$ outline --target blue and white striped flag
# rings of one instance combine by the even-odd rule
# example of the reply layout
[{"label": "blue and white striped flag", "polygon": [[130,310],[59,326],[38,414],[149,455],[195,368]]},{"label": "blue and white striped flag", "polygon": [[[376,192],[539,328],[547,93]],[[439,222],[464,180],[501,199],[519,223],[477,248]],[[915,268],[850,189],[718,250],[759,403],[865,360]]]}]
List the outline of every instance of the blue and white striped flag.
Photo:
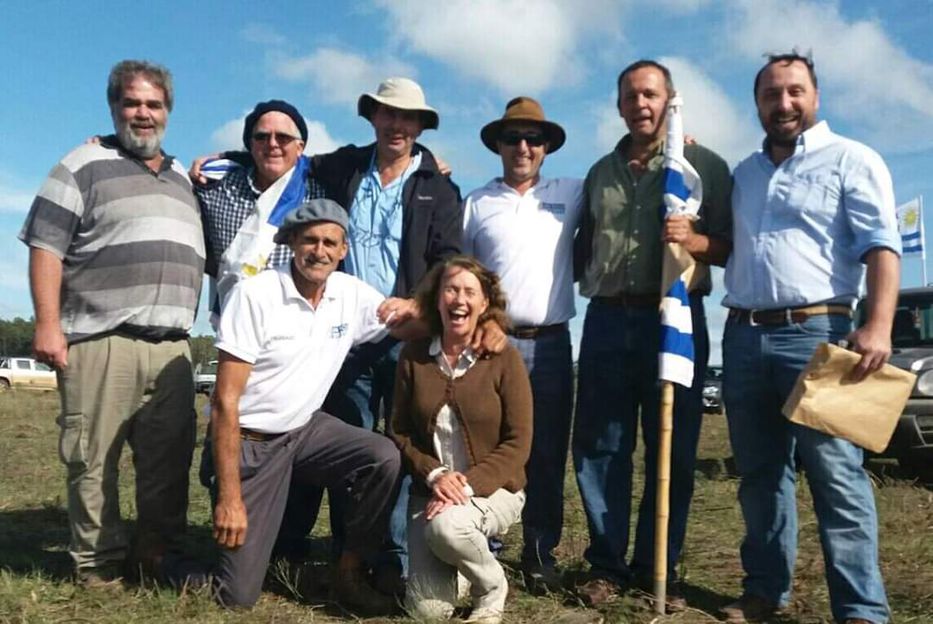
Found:
[{"label": "blue and white striped flag", "polygon": [[[662,271],[661,334],[661,348],[659,356],[659,378],[663,381],[670,381],[688,387],[692,386],[694,374],[694,349],[692,320],[688,296],[688,287],[696,265],[691,255],[678,243],[666,243]],[[684,156],[684,138],[681,111],[683,100],[676,93],[669,102],[667,114],[667,135],[664,153],[664,217],[683,214],[696,220],[702,200],[702,182],[697,172]]]},{"label": "blue and white striped flag", "polygon": [[912,254],[924,254],[924,236],[922,214],[922,198],[918,197],[901,205],[896,208],[899,232],[902,240],[902,251],[903,255]]}]

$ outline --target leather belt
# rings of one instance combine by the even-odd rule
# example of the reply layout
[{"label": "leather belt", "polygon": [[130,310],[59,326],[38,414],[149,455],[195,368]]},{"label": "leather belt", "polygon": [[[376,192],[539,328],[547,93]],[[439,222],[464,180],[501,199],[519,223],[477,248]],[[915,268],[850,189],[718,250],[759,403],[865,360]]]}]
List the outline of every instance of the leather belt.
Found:
[{"label": "leather belt", "polygon": [[241,439],[250,441],[263,442],[273,440],[285,434],[283,433],[268,433],[260,432],[240,427],[240,435]]},{"label": "leather belt", "polygon": [[622,294],[611,296],[596,296],[592,297],[592,301],[602,304],[620,307],[660,307],[660,294],[632,294],[622,293]]},{"label": "leather belt", "polygon": [[514,327],[509,330],[507,334],[520,339],[533,339],[542,336],[561,332],[567,330],[567,322],[549,325],[535,326],[526,326]]},{"label": "leather belt", "polygon": [[792,308],[786,308],[762,310],[750,310],[734,308],[729,309],[728,318],[737,323],[752,325],[784,325],[801,323],[814,316],[837,315],[852,318],[852,309],[846,305],[822,304]]}]

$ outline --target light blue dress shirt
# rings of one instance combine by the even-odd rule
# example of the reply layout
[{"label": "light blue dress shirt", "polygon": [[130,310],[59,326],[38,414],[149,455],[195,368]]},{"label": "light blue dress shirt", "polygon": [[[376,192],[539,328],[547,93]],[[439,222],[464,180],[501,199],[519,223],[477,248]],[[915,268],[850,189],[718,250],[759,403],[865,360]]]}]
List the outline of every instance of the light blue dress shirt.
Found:
[{"label": "light blue dress shirt", "polygon": [[897,228],[892,178],[881,157],[867,146],[834,134],[824,120],[799,136],[794,154],[776,167],[764,150],[758,151],[740,163],[735,170],[732,199],[733,219],[733,250],[725,269],[726,306],[747,309],[766,309],[803,306],[823,302],[852,304],[860,296],[864,274],[864,255],[872,249],[882,247],[901,254],[901,243]]},{"label": "light blue dress shirt", "polygon": [[344,270],[372,286],[386,296],[391,296],[397,277],[400,254],[405,183],[421,162],[421,153],[414,155],[408,167],[401,176],[383,188],[376,165],[374,152],[370,168],[357,189],[349,215],[349,250],[344,262]]}]

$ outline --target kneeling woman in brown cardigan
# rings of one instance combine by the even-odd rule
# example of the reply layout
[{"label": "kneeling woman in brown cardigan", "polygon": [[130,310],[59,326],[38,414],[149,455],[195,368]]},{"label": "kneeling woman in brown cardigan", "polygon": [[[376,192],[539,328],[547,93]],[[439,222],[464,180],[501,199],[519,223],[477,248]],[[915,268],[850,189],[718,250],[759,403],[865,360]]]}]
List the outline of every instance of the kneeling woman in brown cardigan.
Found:
[{"label": "kneeling woman in brown cardigan", "polygon": [[532,398],[528,375],[518,352],[510,345],[500,354],[487,359],[477,358],[470,346],[478,323],[492,317],[506,328],[505,301],[497,276],[470,257],[458,256],[437,265],[426,277],[417,298],[434,337],[408,344],[401,352],[397,373],[392,424],[395,438],[413,480],[408,523],[409,575],[405,607],[418,618],[450,617],[457,597],[457,571],[471,583],[472,607],[469,621],[493,624],[501,620],[508,588],[504,570],[488,550],[488,537],[502,534],[519,519],[524,502],[525,468],[532,439]]}]

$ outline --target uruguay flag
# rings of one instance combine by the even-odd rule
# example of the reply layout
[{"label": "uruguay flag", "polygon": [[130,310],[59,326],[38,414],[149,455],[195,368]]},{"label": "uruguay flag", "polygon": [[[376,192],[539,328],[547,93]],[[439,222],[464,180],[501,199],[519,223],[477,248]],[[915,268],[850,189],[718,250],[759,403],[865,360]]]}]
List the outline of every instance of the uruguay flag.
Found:
[{"label": "uruguay flag", "polygon": [[924,255],[924,237],[922,213],[922,198],[918,197],[896,208],[898,227],[902,240],[902,251],[903,255],[912,254]]},{"label": "uruguay flag", "polygon": [[[677,243],[666,243],[662,267],[661,346],[659,357],[659,380],[673,382],[688,387],[692,386],[694,374],[694,352],[692,320],[688,296],[688,287],[696,267],[693,257]],[[702,200],[702,182],[697,172],[684,156],[684,138],[681,111],[683,100],[676,93],[669,102],[667,114],[667,134],[664,155],[664,217],[685,214],[696,220]]]}]

